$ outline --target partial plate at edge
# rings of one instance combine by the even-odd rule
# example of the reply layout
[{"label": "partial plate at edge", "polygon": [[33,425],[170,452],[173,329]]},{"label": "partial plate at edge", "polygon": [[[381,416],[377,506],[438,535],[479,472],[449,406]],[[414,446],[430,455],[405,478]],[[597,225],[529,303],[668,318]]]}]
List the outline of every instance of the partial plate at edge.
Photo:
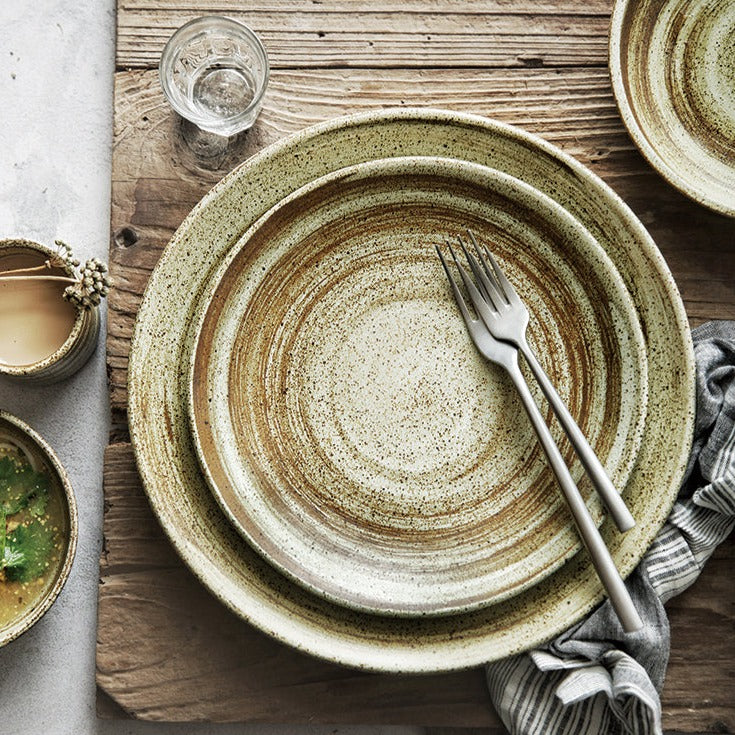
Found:
[{"label": "partial plate at edge", "polygon": [[667,517],[679,487],[691,445],[694,410],[694,359],[687,319],[677,288],[659,251],[639,221],[605,183],[569,155],[523,130],[474,115],[430,109],[377,110],[330,120],[278,141],[233,170],[198,204],[177,231],[152,274],[137,316],[129,363],[129,423],[138,466],[151,506],[176,551],[202,583],[237,615],[275,638],[300,650],[348,666],[392,672],[427,672],[467,668],[521,651],[547,640],[579,619],[602,599],[602,588],[585,555],[579,554],[538,584],[505,601],[471,613],[404,620],[355,612],[317,597],[279,573],[244,541],[221,511],[200,470],[189,429],[186,406],[189,358],[194,342],[193,311],[212,274],[251,225],[271,207],[303,185],[337,169],[373,159],[395,156],[443,156],[487,165],[519,178],[555,199],[583,224],[608,254],[632,296],[646,338],[649,406],[641,449],[624,493],[638,524],[625,535],[617,534],[612,523],[604,522],[601,531],[623,576],[630,573]]},{"label": "partial plate at edge", "polygon": [[730,0],[616,0],[611,19],[609,62],[614,93],[623,121],[637,146],[650,163],[667,181],[700,204],[729,216],[735,216],[735,4]]},{"label": "partial plate at edge", "polygon": [[[500,602],[548,576],[580,548],[579,539],[514,389],[505,375],[478,355],[461,321],[433,247],[469,227],[506,263],[534,315],[531,332],[543,361],[619,487],[624,487],[637,455],[645,418],[647,375],[644,342],[633,303],[610,260],[583,227],[551,199],[510,176],[476,164],[440,158],[395,158],[362,163],[318,179],[283,200],[251,227],[211,281],[199,303],[206,304],[193,361],[190,408],[195,446],[207,478],[223,509],[252,546],[296,582],[338,604],[379,614],[402,615],[453,614]],[[599,501],[592,493],[591,510],[600,519]],[[584,477],[579,466],[572,464],[576,479]],[[575,462],[567,444],[567,463]]]}]

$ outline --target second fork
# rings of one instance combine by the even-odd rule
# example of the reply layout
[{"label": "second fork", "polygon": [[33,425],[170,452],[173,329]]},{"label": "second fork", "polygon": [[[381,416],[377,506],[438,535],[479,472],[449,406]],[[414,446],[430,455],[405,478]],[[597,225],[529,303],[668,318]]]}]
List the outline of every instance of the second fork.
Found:
[{"label": "second fork", "polygon": [[512,344],[522,353],[594,486],[621,532],[625,532],[636,524],[633,516],[606,473],[599,459],[538,361],[526,340],[526,329],[529,319],[528,310],[488,249],[479,246],[472,232],[468,231],[480,263],[465,246],[460,237],[459,242],[484,298],[478,306],[478,314],[494,337]]},{"label": "second fork", "polygon": [[[636,632],[643,625],[631,597],[597,528],[532,395],[518,365],[518,350],[513,344],[494,338],[481,318],[473,318],[468,309],[443,255],[437,245],[437,250],[458,306],[467,326],[469,333],[479,352],[487,359],[505,369],[513,382],[558,482],[591,560],[625,632]],[[466,271],[459,262],[450,245],[450,250],[475,309],[478,313],[484,299]]]}]

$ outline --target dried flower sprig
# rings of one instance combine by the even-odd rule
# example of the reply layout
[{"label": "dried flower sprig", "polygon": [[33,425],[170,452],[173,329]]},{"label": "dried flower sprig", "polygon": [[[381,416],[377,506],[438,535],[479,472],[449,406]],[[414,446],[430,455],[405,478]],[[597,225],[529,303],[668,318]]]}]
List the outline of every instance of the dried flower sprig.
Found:
[{"label": "dried flower sprig", "polygon": [[80,261],[74,257],[71,247],[59,238],[55,242],[58,252],[45,262],[50,267],[58,267],[68,269],[72,271],[80,265]]},{"label": "dried flower sprig", "polygon": [[[107,275],[108,267],[96,257],[86,261],[79,274],[76,270],[81,262],[74,257],[71,247],[61,240],[56,240],[57,252],[50,256],[42,265],[24,268],[19,268],[0,272],[0,281],[19,280],[34,280],[39,279],[56,281],[71,284],[63,291],[63,298],[79,308],[87,310],[99,305],[103,297],[107,296],[112,285],[112,279]],[[69,277],[49,274],[41,272],[52,268],[61,268],[71,273]]]},{"label": "dried flower sprig", "polygon": [[111,285],[111,280],[107,273],[108,267],[96,257],[86,261],[79,281],[65,289],[63,297],[71,303],[81,308],[88,309],[98,305],[103,297],[107,296]]}]

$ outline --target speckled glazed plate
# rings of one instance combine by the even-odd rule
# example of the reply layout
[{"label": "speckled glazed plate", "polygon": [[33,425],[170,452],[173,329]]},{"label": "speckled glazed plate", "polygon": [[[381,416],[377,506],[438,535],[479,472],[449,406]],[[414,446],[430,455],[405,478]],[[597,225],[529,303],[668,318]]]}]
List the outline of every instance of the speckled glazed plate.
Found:
[{"label": "speckled glazed plate", "polygon": [[575,411],[617,485],[624,488],[637,454],[645,417],[647,382],[645,345],[632,301],[611,261],[578,221],[552,200],[514,178],[480,165],[443,158],[395,158],[349,166],[303,187],[259,219],[227,257],[200,301],[207,305],[193,358],[190,404],[194,440],[205,474],[221,506],[251,544],[289,577],[336,603],[375,613],[408,616],[458,613],[498,602],[540,581],[580,548],[578,536],[513,387],[502,371],[482,360],[468,337],[433,247],[469,227],[506,263],[534,314],[533,339],[553,379]]},{"label": "speckled glazed plate", "polygon": [[612,14],[609,61],[614,92],[623,120],[636,144],[654,168],[675,187],[699,203],[729,216],[735,216],[735,4],[730,0],[617,0]]},{"label": "speckled glazed plate", "polygon": [[601,530],[623,576],[629,574],[665,520],[676,495],[691,444],[694,405],[693,352],[684,308],[664,260],[640,222],[602,181],[575,160],[539,138],[485,118],[446,111],[405,109],[375,111],[326,122],[279,141],[245,162],[217,184],[184,221],[153,272],[138,313],[129,362],[129,425],[141,477],[152,507],[176,550],[204,585],[233,612],[274,637],[301,650],[349,666],[393,672],[425,672],[466,668],[522,651],[554,636],[582,617],[603,598],[602,588],[585,554],[579,553],[539,583],[503,602],[469,613],[408,619],[354,612],[308,592],[275,569],[241,537],[219,506],[201,473],[189,430],[186,403],[189,358],[194,336],[193,311],[213,272],[258,217],[298,188],[339,168],[379,158],[402,156],[443,156],[487,165],[523,180],[556,200],[585,226],[610,257],[634,300],[645,339],[648,370],[648,410],[642,444],[624,493],[638,524],[622,536],[607,519]]}]

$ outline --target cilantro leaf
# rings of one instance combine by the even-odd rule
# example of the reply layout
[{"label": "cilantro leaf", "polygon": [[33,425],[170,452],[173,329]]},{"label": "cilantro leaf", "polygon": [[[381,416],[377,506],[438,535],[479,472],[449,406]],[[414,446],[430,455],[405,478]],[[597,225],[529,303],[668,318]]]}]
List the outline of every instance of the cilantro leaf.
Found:
[{"label": "cilantro leaf", "polygon": [[45,473],[36,471],[27,464],[21,465],[5,454],[0,460],[0,509],[7,515],[12,515],[27,507],[32,515],[39,517],[45,512],[48,496],[48,478]]},{"label": "cilantro leaf", "polygon": [[22,566],[25,560],[23,553],[17,550],[12,550],[9,546],[5,546],[3,552],[2,559],[0,559],[0,566],[7,569]]},{"label": "cilantro leaf", "polygon": [[53,533],[49,527],[38,520],[33,520],[27,525],[21,525],[7,535],[4,556],[7,578],[15,581],[26,582],[40,577],[46,569],[54,545],[53,540]]}]

